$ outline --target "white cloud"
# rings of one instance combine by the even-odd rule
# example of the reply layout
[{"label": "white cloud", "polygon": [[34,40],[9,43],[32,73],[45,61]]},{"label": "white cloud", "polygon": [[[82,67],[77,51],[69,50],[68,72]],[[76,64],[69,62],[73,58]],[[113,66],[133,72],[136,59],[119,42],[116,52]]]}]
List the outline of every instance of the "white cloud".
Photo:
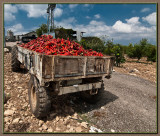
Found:
[{"label": "white cloud", "polygon": [[113,26],[114,29],[118,32],[130,33],[131,31],[131,26],[129,24],[123,23],[123,22],[119,20],[119,21],[116,22]]},{"label": "white cloud", "polygon": [[73,23],[74,25],[77,20],[73,17],[71,17],[67,19],[64,19],[59,22],[55,20],[55,25],[61,27],[59,26],[69,29],[73,28]]},{"label": "white cloud", "polygon": [[29,29],[24,28],[22,24],[20,23],[17,24],[12,26],[7,26],[5,30],[7,31],[10,30],[15,34],[13,35],[21,35],[27,33],[31,31],[35,31],[38,27],[33,27]]},{"label": "white cloud", "polygon": [[147,21],[148,23],[152,25],[156,25],[156,12],[154,12],[152,13],[147,16],[142,18],[143,21]]},{"label": "white cloud", "polygon": [[98,19],[100,18],[100,14],[98,14],[94,15],[95,18]]},{"label": "white cloud", "polygon": [[[45,12],[48,10],[46,10],[48,6],[47,4],[19,4],[17,7],[22,10],[26,11],[27,12],[27,16],[31,18],[32,16],[32,18],[45,17],[46,18],[47,17],[47,13]],[[62,15],[63,11],[61,8],[55,8],[55,9],[54,13],[55,17],[60,17]]]},{"label": "white cloud", "polygon": [[17,4],[18,8],[27,12],[27,16],[31,18],[31,17],[36,18],[43,16],[43,17],[46,16],[47,16],[46,10],[48,6],[47,4],[18,4],[18,6]]},{"label": "white cloud", "polygon": [[128,42],[134,39],[135,41],[136,42],[137,42],[143,38],[147,38],[152,41],[155,41],[156,39],[156,27],[154,26],[146,27],[142,25],[139,21],[139,17],[132,17],[134,18],[127,19],[125,20],[129,22],[124,23],[120,20],[116,21],[114,25],[113,26],[109,26],[104,23],[106,22],[92,20],[88,25],[75,25],[77,26],[72,25],[72,27],[74,30],[78,30],[81,31],[86,32],[85,35],[88,36],[97,36],[102,37],[100,36],[106,35],[110,37],[107,39],[112,39],[112,38],[116,41],[120,40],[123,41],[123,42],[128,40]]},{"label": "white cloud", "polygon": [[77,4],[69,4],[69,8],[72,8],[70,9],[77,7],[79,5]]},{"label": "white cloud", "polygon": [[140,11],[143,13],[143,12],[147,12],[151,10],[150,8],[144,8]]},{"label": "white cloud", "polygon": [[127,36],[125,37],[131,37],[129,38],[136,37],[138,38],[141,37],[144,38],[142,37],[148,38],[154,36],[155,36],[156,32],[156,27],[151,27],[153,26],[147,27],[143,26],[139,21],[139,17],[133,17],[129,19],[126,19],[126,23],[124,23],[121,21],[120,20],[118,21],[112,26],[115,31],[115,32],[123,34],[120,36],[125,35]]},{"label": "white cloud", "polygon": [[87,25],[74,23],[76,22],[76,21],[74,17],[66,19],[65,19],[59,22],[57,22],[55,23],[65,28],[71,28],[74,30],[76,30],[86,32],[85,34],[84,32],[84,36],[98,36],[100,37],[106,35],[110,37],[107,39],[112,39],[112,38],[116,41],[123,41],[123,42],[128,40],[128,43],[134,39],[136,43],[137,42],[143,38],[147,38],[151,41],[155,41],[156,39],[156,26],[150,26],[146,27],[142,25],[139,21],[139,17],[133,17],[129,19],[128,20],[127,18],[125,23],[120,20],[116,21],[114,25],[110,26],[106,25],[106,23],[102,21],[98,21],[94,20],[90,21]]},{"label": "white cloud", "polygon": [[12,21],[16,19],[15,15],[14,14],[18,12],[16,11],[18,11],[16,6],[9,4],[4,4],[4,20],[7,21]]},{"label": "white cloud", "polygon": [[63,11],[62,9],[58,8],[56,8],[54,12],[54,17],[60,17],[62,15]]},{"label": "white cloud", "polygon": [[91,20],[89,24],[94,25],[104,25],[105,23],[101,21],[97,21],[93,20],[92,21]]},{"label": "white cloud", "polygon": [[69,23],[75,23],[76,21],[75,17],[69,17],[68,19],[64,19],[63,22],[68,24]]},{"label": "white cloud", "polygon": [[6,27],[6,30],[10,30],[15,34],[13,35],[24,34],[28,32],[26,30],[25,32],[23,25],[20,23],[17,24],[12,26],[10,26]]},{"label": "white cloud", "polygon": [[126,19],[127,23],[130,24],[134,24],[135,25],[141,23],[139,21],[139,17],[133,17],[129,19]]}]

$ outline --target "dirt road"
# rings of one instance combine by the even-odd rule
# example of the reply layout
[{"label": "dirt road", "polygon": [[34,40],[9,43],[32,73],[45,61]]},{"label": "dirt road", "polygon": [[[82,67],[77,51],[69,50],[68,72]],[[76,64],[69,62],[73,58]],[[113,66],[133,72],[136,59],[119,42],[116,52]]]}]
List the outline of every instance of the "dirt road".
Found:
[{"label": "dirt road", "polygon": [[[104,80],[105,87],[105,91],[103,95],[102,100],[95,106],[88,106],[92,109],[89,113],[85,114],[91,119],[91,121],[96,122],[96,126],[102,130],[104,132],[156,132],[156,118],[157,120],[156,113],[156,84],[138,77],[117,73],[113,73],[112,78],[109,80]],[[96,109],[99,108],[101,109]]]},{"label": "dirt road", "polygon": [[81,100],[78,96],[74,94],[70,95],[70,94],[57,98],[53,100],[52,109],[47,118],[43,120],[38,120],[31,114],[30,109],[28,102],[27,89],[29,77],[29,73],[23,73],[24,71],[17,73],[11,71],[10,64],[10,53],[6,53],[4,57],[4,87],[6,94],[10,97],[6,104],[4,104],[4,132],[89,132],[90,126],[94,126],[100,129],[104,132],[156,132],[156,84],[138,77],[122,74],[114,72],[111,79],[104,79],[105,89],[101,101],[94,105],[88,104]]}]

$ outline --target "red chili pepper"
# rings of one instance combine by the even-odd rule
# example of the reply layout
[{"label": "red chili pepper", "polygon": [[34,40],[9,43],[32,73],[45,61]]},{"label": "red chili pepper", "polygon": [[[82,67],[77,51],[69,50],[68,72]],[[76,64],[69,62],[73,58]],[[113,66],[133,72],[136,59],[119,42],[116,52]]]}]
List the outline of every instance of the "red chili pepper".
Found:
[{"label": "red chili pepper", "polygon": [[42,35],[42,36],[37,38],[37,39],[32,40],[29,42],[25,44],[23,43],[20,45],[19,46],[30,49],[31,50],[41,53],[43,53],[47,55],[55,55],[76,56],[103,56],[103,54],[92,50],[93,49],[86,50],[79,44],[74,41],[70,41],[69,38],[66,40],[62,38],[63,39],[53,39],[53,36],[49,35]]}]

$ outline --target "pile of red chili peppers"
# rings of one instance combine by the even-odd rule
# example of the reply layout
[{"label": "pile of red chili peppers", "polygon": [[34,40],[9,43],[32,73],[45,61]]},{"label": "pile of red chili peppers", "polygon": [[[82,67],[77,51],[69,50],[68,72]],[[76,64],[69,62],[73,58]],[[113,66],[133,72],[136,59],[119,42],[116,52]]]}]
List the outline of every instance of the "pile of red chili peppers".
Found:
[{"label": "pile of red chili peppers", "polygon": [[29,42],[25,44],[24,43],[19,45],[20,46],[37,52],[42,53],[46,55],[56,55],[73,56],[103,56],[103,54],[92,50],[93,49],[87,50],[86,50],[79,44],[74,41],[70,41],[69,39],[66,40],[62,38],[63,39],[53,39],[53,36],[49,35],[42,35],[42,36],[37,38],[37,39],[32,40]]}]

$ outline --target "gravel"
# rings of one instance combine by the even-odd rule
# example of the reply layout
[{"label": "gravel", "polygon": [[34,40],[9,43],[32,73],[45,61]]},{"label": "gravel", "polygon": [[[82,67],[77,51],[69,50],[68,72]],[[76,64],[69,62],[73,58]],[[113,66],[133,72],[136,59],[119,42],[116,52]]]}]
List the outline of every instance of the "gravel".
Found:
[{"label": "gravel", "polygon": [[11,71],[10,59],[11,55],[10,53],[4,53],[4,87],[7,98],[6,97],[7,101],[4,105],[4,132],[69,132],[89,132],[91,128],[96,128],[104,132],[110,132],[114,133],[119,132],[156,132],[157,126],[156,121],[156,99],[157,101],[156,92],[156,84],[152,82],[143,79],[135,76],[127,75],[114,72],[111,79],[104,79],[105,90],[100,101],[96,105],[89,104],[80,99],[77,94],[69,94],[53,98],[52,107],[50,112],[48,116],[42,120],[36,119],[32,113],[31,113],[29,104],[28,103],[28,93],[27,95],[28,88],[29,74],[23,70],[17,73]]},{"label": "gravel", "polygon": [[[89,130],[89,125],[88,127],[84,125],[84,122],[81,127],[81,123],[76,119],[82,119],[81,118],[73,108],[71,103],[69,102],[76,98],[74,96],[66,95],[55,98],[53,98],[53,103],[51,109],[51,110],[48,116],[42,120],[40,120],[34,117],[30,110],[30,106],[28,102],[28,89],[29,73],[28,73],[23,69],[19,72],[12,72],[10,62],[11,64],[11,54],[9,53],[5,53],[4,58],[4,87],[6,95],[7,96],[8,96],[7,100],[4,105],[4,132],[88,132]],[[70,128],[65,127],[69,124],[70,124]],[[76,118],[74,119],[70,119],[72,118]]]},{"label": "gravel", "polygon": [[[91,121],[95,122],[97,127],[101,129],[104,132],[137,132],[135,133],[149,132],[156,133],[157,129],[157,122],[156,124],[157,119],[156,112],[157,114],[156,101],[156,84],[154,83],[138,77],[117,73],[113,73],[112,78],[108,80],[104,80],[105,87],[105,91],[102,98],[100,102],[96,103],[98,104],[90,107],[91,111],[85,115],[90,118]],[[97,112],[103,113],[104,112],[103,116],[100,114],[93,114]],[[99,108],[102,107],[104,108]]]}]

